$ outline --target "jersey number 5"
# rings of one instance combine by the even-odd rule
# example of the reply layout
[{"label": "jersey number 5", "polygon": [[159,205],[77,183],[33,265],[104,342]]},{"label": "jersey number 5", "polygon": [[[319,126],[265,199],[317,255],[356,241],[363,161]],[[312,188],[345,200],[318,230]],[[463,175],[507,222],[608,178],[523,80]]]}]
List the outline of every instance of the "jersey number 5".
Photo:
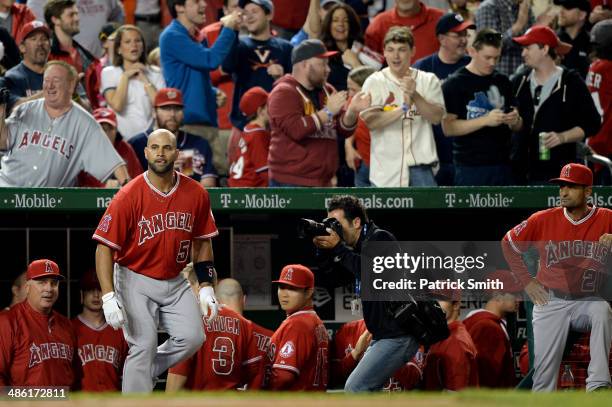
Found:
[{"label": "jersey number 5", "polygon": [[227,337],[217,337],[214,342],[212,350],[213,355],[212,364],[213,371],[218,375],[230,375],[233,369],[235,348],[231,339]]},{"label": "jersey number 5", "polygon": [[178,263],[182,263],[186,262],[189,257],[191,242],[191,240],[184,240],[179,243],[179,249],[177,254],[176,261]]}]

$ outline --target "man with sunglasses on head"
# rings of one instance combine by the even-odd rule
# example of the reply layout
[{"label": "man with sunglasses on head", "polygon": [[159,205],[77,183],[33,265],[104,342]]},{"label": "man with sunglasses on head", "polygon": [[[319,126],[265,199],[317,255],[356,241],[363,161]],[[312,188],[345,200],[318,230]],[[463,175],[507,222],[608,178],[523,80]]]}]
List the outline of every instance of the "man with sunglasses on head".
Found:
[{"label": "man with sunglasses on head", "polygon": [[596,134],[600,126],[600,118],[586,84],[576,71],[555,64],[555,59],[570,52],[571,45],[560,41],[556,34],[547,26],[534,26],[522,36],[513,40],[523,47],[522,55],[527,67],[513,78],[513,88],[521,116],[525,121],[522,131],[514,136],[512,150],[512,162],[519,179],[530,184],[544,184],[557,173],[558,169],[566,164],[576,161],[576,143]]},{"label": "man with sunglasses on head", "polygon": [[512,184],[512,176],[510,166],[510,146],[511,132],[520,130],[523,124],[515,104],[509,78],[495,70],[502,51],[502,34],[490,29],[483,29],[477,33],[471,47],[467,48],[471,59],[468,65],[453,74],[442,85],[447,112],[442,121],[442,128],[446,137],[453,137],[453,162],[455,166],[455,185],[463,186],[508,185]]}]

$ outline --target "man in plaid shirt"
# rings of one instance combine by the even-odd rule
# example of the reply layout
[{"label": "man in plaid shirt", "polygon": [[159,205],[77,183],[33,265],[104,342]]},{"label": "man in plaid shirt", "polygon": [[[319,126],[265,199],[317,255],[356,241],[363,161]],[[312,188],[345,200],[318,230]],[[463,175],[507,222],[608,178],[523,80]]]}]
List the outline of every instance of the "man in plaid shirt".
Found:
[{"label": "man in plaid shirt", "polygon": [[521,56],[522,48],[512,41],[512,38],[522,35],[529,29],[534,22],[534,18],[530,8],[531,0],[484,0],[476,12],[475,21],[478,30],[485,28],[491,28],[503,34],[502,53],[501,59],[497,65],[497,70],[502,73],[509,76],[513,74],[523,61]]}]

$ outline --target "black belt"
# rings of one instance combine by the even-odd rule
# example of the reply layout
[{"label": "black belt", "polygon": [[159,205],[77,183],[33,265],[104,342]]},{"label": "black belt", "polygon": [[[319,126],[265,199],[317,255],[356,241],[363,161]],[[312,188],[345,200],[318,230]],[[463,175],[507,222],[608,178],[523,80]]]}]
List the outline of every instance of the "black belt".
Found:
[{"label": "black belt", "polygon": [[138,21],[146,22],[151,23],[160,23],[161,21],[161,15],[159,12],[158,14],[142,15],[135,15],[135,20]]}]

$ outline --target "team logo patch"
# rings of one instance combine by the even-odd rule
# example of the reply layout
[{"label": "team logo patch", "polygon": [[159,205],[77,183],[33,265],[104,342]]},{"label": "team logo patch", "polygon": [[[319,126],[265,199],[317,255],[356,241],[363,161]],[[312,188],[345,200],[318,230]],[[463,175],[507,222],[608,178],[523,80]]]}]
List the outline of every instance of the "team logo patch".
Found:
[{"label": "team logo patch", "polygon": [[112,220],[112,216],[110,214],[106,214],[102,219],[98,227],[98,231],[99,230],[106,233],[107,232],[108,232],[111,220]]},{"label": "team logo patch", "polygon": [[46,261],[45,264],[45,273],[54,273],[54,271],[53,269],[50,261]]},{"label": "team logo patch", "polygon": [[170,99],[174,99],[177,98],[178,94],[174,91],[168,91],[167,93],[167,97]]},{"label": "team logo patch", "polygon": [[525,220],[518,225],[514,227],[513,231],[514,231],[515,236],[518,236],[527,225],[528,224],[527,220]]},{"label": "team logo patch", "polygon": [[293,268],[288,268],[285,273],[283,280],[290,281],[292,281]]},{"label": "team logo patch", "polygon": [[568,164],[564,166],[562,172],[562,177],[567,178],[571,177],[570,176],[571,165],[569,164]]},{"label": "team logo patch", "polygon": [[292,356],[295,352],[295,347],[292,341],[289,341],[284,344],[280,350],[279,355],[283,358],[288,358]]}]

